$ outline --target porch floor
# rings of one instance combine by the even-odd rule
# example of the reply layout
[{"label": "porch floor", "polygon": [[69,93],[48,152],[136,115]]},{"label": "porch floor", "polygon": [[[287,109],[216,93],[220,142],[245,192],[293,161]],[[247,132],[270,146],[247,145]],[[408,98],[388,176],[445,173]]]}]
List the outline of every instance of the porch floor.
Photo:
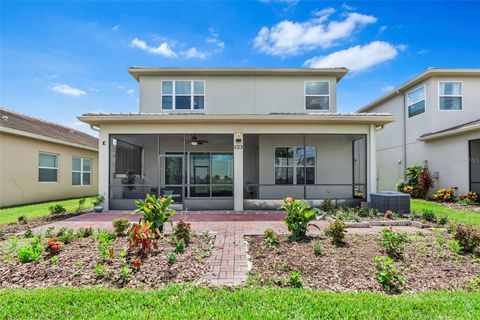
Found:
[{"label": "porch floor", "polygon": [[[247,250],[244,237],[250,235],[262,235],[264,230],[269,227],[282,234],[289,233],[282,220],[286,217],[283,213],[271,211],[247,211],[243,212],[215,211],[178,212],[171,220],[176,221],[182,216],[191,224],[192,230],[199,233],[208,231],[215,235],[214,245],[209,261],[210,269],[206,276],[213,285],[238,285],[246,281],[249,269],[248,263]],[[35,228],[33,232],[44,232],[50,227],[60,228],[67,227],[76,230],[81,227],[90,226],[96,229],[112,229],[112,220],[123,217],[133,222],[137,222],[142,214],[133,214],[123,211],[110,211],[102,213],[88,213],[61,221]],[[384,227],[373,227],[369,228],[348,228],[348,234],[374,234],[381,231]],[[322,234],[329,224],[326,220],[313,222],[321,229],[310,228],[309,232],[313,234]],[[392,227],[397,231],[404,231],[410,233],[417,233],[418,229],[408,226]],[[169,232],[172,224],[167,224],[165,232]]]}]

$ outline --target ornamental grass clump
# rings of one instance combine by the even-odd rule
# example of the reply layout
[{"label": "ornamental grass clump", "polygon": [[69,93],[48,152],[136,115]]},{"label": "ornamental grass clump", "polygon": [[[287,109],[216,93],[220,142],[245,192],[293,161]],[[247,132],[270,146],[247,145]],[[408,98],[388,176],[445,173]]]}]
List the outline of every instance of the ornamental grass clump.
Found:
[{"label": "ornamental grass clump", "polygon": [[144,214],[141,220],[148,222],[151,230],[163,233],[164,225],[170,217],[174,215],[176,211],[170,208],[170,206],[173,202],[172,196],[164,197],[157,199],[155,195],[147,194],[144,201],[140,200],[135,201],[137,208],[134,213],[142,212]]},{"label": "ornamental grass clump", "polygon": [[312,207],[303,200],[295,200],[291,197],[288,197],[283,200],[284,204],[281,208],[285,210],[287,214],[284,222],[287,226],[290,233],[289,240],[292,241],[296,241],[300,239],[305,238],[308,227],[311,226],[315,227],[320,230],[317,226],[309,222],[316,220],[319,220],[321,217],[318,210]]}]

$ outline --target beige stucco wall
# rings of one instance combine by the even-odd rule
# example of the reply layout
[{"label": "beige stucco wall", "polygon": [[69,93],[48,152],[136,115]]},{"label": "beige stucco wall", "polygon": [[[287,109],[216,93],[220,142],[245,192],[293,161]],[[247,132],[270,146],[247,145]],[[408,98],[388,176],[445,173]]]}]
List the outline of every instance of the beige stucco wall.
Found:
[{"label": "beige stucco wall", "polygon": [[[0,207],[9,206],[19,204],[78,197],[97,194],[98,190],[98,154],[97,152],[20,136],[3,133],[0,133]],[[46,183],[38,182],[38,170],[39,152],[45,152],[59,154],[59,181]],[[84,157],[92,159],[92,173],[90,186],[72,186],[72,156]]]},{"label": "beige stucco wall", "polygon": [[[468,160],[468,140],[479,136],[478,134],[458,136],[431,142],[426,142],[418,140],[421,135],[442,130],[474,120],[480,119],[480,77],[432,77],[401,94],[396,96],[371,110],[369,112],[385,112],[390,113],[396,118],[395,122],[385,125],[384,129],[377,132],[377,166],[378,190],[393,190],[397,181],[404,178],[405,167],[413,165],[421,165],[423,161],[428,160],[431,171],[440,171],[440,179],[434,188],[458,186],[460,191],[468,189]],[[439,109],[439,102],[438,89],[440,81],[461,81],[463,85],[463,91],[462,110],[456,111]],[[426,89],[426,104],[424,113],[408,118],[406,98],[406,93],[424,85]]]},{"label": "beige stucco wall", "polygon": [[[305,113],[305,80],[329,81],[330,90],[330,110],[307,110],[311,112],[336,112],[336,77],[280,77],[266,76],[258,77],[250,76],[224,77],[220,76],[200,77],[172,77],[142,76],[139,81],[140,91],[140,112],[148,112],[153,113],[166,111],[161,109],[161,80],[205,80],[205,110],[192,110],[208,114],[266,114],[274,112],[279,113]],[[191,110],[180,110],[190,112]]]}]

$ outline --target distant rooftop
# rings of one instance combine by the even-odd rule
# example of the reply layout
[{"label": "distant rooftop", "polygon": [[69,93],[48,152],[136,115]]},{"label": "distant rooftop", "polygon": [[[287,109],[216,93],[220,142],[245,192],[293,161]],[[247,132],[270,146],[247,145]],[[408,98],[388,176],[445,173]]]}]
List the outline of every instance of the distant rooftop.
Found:
[{"label": "distant rooftop", "polygon": [[137,66],[128,68],[128,72],[138,81],[141,76],[335,76],[338,82],[348,71],[348,68],[153,68]]},{"label": "distant rooftop", "polygon": [[76,144],[98,149],[98,139],[78,130],[44,120],[32,117],[16,112],[2,108],[0,108],[0,130],[3,127],[46,137],[63,141],[67,143]]}]

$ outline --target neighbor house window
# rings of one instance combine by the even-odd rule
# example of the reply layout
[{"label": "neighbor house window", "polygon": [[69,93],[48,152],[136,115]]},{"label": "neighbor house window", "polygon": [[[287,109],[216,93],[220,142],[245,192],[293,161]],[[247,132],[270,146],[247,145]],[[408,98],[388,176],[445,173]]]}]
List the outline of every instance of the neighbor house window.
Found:
[{"label": "neighbor house window", "polygon": [[89,159],[78,157],[72,157],[72,185],[77,186],[85,186],[91,184],[91,159]]},{"label": "neighbor house window", "polygon": [[408,117],[412,117],[425,112],[425,86],[422,86],[418,88],[413,90],[408,93],[407,92],[407,97]]},{"label": "neighbor house window", "polygon": [[162,109],[167,110],[204,110],[205,86],[205,81],[201,80],[186,81],[184,80],[162,80]]},{"label": "neighbor house window", "polygon": [[39,153],[39,171],[38,182],[58,182],[58,162],[59,162],[57,154],[43,153]]},{"label": "neighbor house window", "polygon": [[305,106],[307,110],[329,110],[329,81],[305,81]]},{"label": "neighbor house window", "polygon": [[462,82],[446,82],[441,81],[443,82],[439,82],[439,106],[440,110],[462,110],[462,105],[463,87]]},{"label": "neighbor house window", "polygon": [[277,147],[275,150],[275,184],[315,184],[316,149],[315,147]]}]

